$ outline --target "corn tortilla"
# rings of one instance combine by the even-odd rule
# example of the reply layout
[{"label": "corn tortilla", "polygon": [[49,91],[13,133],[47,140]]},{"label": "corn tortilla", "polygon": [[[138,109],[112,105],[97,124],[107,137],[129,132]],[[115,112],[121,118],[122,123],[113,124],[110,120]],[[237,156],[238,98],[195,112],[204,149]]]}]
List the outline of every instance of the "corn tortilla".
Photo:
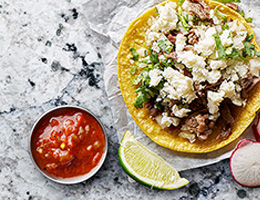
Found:
[{"label": "corn tortilla", "polygon": [[[213,132],[205,142],[197,140],[193,143],[191,143],[186,139],[180,137],[176,134],[170,133],[159,126],[156,121],[153,121],[150,117],[148,109],[144,108],[137,110],[133,104],[136,99],[136,92],[135,94],[136,87],[131,83],[130,78],[131,76],[129,72],[133,66],[129,63],[132,56],[129,47],[140,49],[145,42],[145,34],[148,28],[149,28],[148,21],[151,16],[156,17],[156,12],[155,8],[152,8],[146,12],[132,22],[126,32],[121,42],[118,54],[117,65],[119,84],[125,103],[127,106],[130,113],[137,124],[146,135],[153,141],[162,146],[176,151],[194,153],[204,153],[213,151],[221,148],[227,145],[239,137],[253,121],[257,111],[260,107],[260,84],[256,85],[254,89],[250,93],[245,107],[239,107],[231,111],[236,121],[232,125],[232,133],[226,140],[220,139],[216,140],[216,137],[225,124],[218,120],[217,125]],[[224,12],[228,17],[241,23],[247,28],[248,34],[252,34],[253,30],[243,18],[236,12],[224,5],[210,0],[205,0],[211,9],[214,9],[217,5],[223,14]],[[254,37],[252,41],[257,51],[260,51],[260,49],[256,43]],[[170,1],[177,2],[177,0],[170,0],[162,3],[163,4]]]}]

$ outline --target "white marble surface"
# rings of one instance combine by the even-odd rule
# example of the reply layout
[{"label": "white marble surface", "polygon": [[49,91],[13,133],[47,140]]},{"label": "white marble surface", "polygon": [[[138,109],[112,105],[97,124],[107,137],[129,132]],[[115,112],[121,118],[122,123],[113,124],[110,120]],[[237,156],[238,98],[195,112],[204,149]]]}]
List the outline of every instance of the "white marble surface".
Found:
[{"label": "white marble surface", "polygon": [[[135,182],[129,182],[128,177],[122,169],[117,158],[117,151],[119,144],[111,111],[104,87],[103,75],[104,67],[102,63],[107,63],[103,59],[102,51],[100,51],[103,47],[96,34],[91,30],[86,22],[86,12],[96,12],[85,8],[89,5],[87,0],[6,0],[0,0],[0,64],[1,68],[0,79],[0,128],[1,132],[0,143],[0,199],[24,200],[55,200],[66,199],[70,200],[99,199],[172,199],[180,200],[193,199],[238,199],[245,195],[243,199],[260,199],[260,188],[245,188],[237,184],[231,177],[227,160],[205,167],[182,172],[181,175],[190,180],[190,184],[183,188],[173,191],[161,191],[152,189]],[[87,181],[76,185],[61,185],[48,180],[37,171],[30,159],[28,144],[30,130],[36,118],[49,109],[62,104],[79,105],[85,107],[93,111],[103,122],[109,139],[109,147],[108,156],[102,168],[94,177]],[[121,1],[114,0],[113,4]],[[138,1],[130,1],[134,3]]]}]

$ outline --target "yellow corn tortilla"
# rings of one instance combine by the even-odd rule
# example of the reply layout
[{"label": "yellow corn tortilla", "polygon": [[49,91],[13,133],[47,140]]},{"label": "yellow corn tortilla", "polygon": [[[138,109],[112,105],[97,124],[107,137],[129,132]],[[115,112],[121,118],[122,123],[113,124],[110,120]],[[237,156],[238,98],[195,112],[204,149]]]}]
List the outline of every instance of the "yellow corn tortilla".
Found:
[{"label": "yellow corn tortilla", "polygon": [[[118,72],[119,83],[122,94],[129,111],[137,124],[148,137],[158,144],[164,147],[177,151],[195,153],[204,153],[213,151],[222,148],[236,139],[243,133],[253,120],[257,111],[260,107],[260,84],[256,85],[254,89],[251,91],[245,107],[241,107],[232,111],[232,113],[235,118],[235,122],[232,126],[232,134],[226,139],[220,139],[216,140],[216,136],[218,135],[224,124],[219,119],[216,128],[206,141],[203,142],[198,140],[192,144],[186,139],[179,137],[178,134],[170,133],[159,126],[156,121],[153,121],[150,117],[148,109],[144,108],[140,109],[136,109],[133,104],[137,98],[135,91],[137,88],[131,83],[130,78],[131,76],[129,72],[133,65],[130,64],[130,59],[132,55],[128,47],[139,49],[144,46],[145,38],[145,34],[148,28],[149,30],[148,20],[151,16],[156,17],[156,12],[155,8],[152,8],[146,12],[132,22],[126,32],[122,40],[118,54],[117,66]],[[249,34],[253,33],[252,29],[243,18],[236,12],[222,4],[208,0],[204,0],[212,10],[217,6],[219,6],[218,10],[227,15],[228,17],[241,23],[247,28]],[[255,38],[252,39],[256,47],[256,51],[260,51],[260,49],[255,42]],[[163,4],[170,1],[178,2],[177,0],[171,0],[161,3]]]}]

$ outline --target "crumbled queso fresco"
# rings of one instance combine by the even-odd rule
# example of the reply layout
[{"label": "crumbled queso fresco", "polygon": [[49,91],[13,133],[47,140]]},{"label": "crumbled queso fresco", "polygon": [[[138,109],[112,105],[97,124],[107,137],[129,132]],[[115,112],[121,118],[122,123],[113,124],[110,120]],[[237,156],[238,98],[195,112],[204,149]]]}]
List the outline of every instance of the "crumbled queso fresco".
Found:
[{"label": "crumbled queso fresco", "polygon": [[179,129],[179,136],[186,138],[192,143],[197,139],[205,141],[211,133],[218,118],[222,117],[226,122],[225,126],[217,138],[227,138],[231,132],[231,125],[234,120],[228,105],[237,106],[245,106],[248,93],[255,84],[259,82],[259,72],[260,66],[259,53],[255,50],[255,46],[251,42],[253,35],[249,35],[244,25],[235,20],[231,20],[222,12],[220,8],[210,9],[203,0],[197,1],[186,0],[181,6],[173,2],[169,2],[164,5],[160,5],[155,8],[156,17],[152,17],[148,20],[150,27],[146,33],[146,47],[138,49],[130,48],[133,57],[130,62],[135,64],[130,72],[132,76],[132,83],[137,86],[137,98],[134,104],[136,108],[142,108],[144,104],[149,109],[151,117],[163,128]]}]

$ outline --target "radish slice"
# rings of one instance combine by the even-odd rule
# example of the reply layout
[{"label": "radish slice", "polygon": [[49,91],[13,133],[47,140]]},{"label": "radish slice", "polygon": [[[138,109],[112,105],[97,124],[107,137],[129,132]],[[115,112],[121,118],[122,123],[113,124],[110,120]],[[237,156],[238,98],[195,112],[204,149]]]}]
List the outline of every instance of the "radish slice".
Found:
[{"label": "radish slice", "polygon": [[258,116],[257,124],[254,124],[252,127],[252,128],[254,132],[255,137],[258,142],[260,142],[260,117]]},{"label": "radish slice", "polygon": [[260,143],[247,139],[240,141],[236,148],[233,152],[231,156],[229,166],[230,164],[230,170],[233,177],[236,182],[243,186],[248,187],[255,187],[260,186],[260,158],[259,154],[260,150]]}]

